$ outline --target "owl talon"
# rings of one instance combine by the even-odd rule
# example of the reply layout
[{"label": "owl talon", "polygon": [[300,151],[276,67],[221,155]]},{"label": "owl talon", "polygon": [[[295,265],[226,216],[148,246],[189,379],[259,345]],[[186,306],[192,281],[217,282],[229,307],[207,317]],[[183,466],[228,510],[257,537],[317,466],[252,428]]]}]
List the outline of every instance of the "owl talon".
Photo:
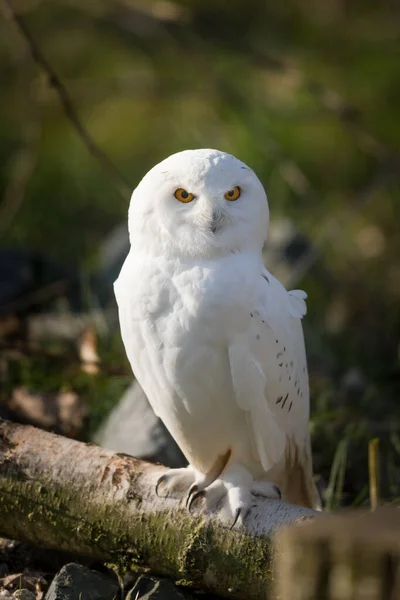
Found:
[{"label": "owl talon", "polygon": [[256,496],[260,496],[272,499],[281,500],[282,494],[280,488],[276,485],[270,482],[266,481],[253,481],[251,488],[252,494]]},{"label": "owl talon", "polygon": [[251,507],[247,506],[246,507],[242,506],[242,507],[237,508],[234,520],[230,528],[231,531],[234,528],[240,517],[241,517],[242,524],[249,514],[251,510]]},{"label": "owl talon", "polygon": [[193,483],[189,489],[186,499],[186,503],[185,504],[187,509],[188,507],[190,511],[189,505],[190,506],[192,501],[192,497],[198,490],[198,485],[194,483]]},{"label": "owl talon", "polygon": [[231,526],[230,525],[230,530],[232,530],[237,522],[241,514],[242,509],[240,508],[239,507],[236,511],[235,517],[233,522]]},{"label": "owl talon", "polygon": [[161,495],[159,492],[159,486],[166,481],[166,476],[164,475],[162,475],[158,480],[156,484],[155,491],[156,495],[161,498],[167,498],[168,496],[168,492],[167,495]]},{"label": "owl talon", "polygon": [[181,499],[186,497],[188,489],[193,485],[195,478],[195,473],[191,467],[185,467],[187,468],[170,469],[163,473],[158,480],[155,487],[155,492],[158,497],[163,498]]},{"label": "owl talon", "polygon": [[201,490],[192,494],[187,506],[190,513],[194,502],[199,498],[202,498],[206,496],[206,492],[205,490]]},{"label": "owl talon", "polygon": [[155,492],[158,497],[162,497],[159,493],[159,487],[162,482],[162,480],[164,476],[163,476],[158,479],[158,480],[155,487]]}]

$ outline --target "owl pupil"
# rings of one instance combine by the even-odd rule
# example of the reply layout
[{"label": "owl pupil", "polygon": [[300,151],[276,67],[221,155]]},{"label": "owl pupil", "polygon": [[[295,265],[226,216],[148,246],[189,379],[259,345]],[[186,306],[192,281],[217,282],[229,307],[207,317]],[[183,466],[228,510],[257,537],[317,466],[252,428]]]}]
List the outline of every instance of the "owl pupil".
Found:
[{"label": "owl pupil", "polygon": [[186,197],[187,199],[189,195],[187,191],[183,190],[181,193],[182,198],[186,199]]},{"label": "owl pupil", "polygon": [[233,196],[234,194],[234,190],[232,190],[228,192],[229,197],[230,196]]}]

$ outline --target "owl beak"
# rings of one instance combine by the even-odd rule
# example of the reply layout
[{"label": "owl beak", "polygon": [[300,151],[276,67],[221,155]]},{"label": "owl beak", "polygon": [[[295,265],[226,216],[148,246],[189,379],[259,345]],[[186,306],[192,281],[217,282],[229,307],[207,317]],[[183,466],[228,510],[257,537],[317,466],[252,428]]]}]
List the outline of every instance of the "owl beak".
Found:
[{"label": "owl beak", "polygon": [[223,216],[220,210],[216,209],[214,209],[212,213],[212,219],[210,225],[210,229],[214,234],[221,229],[223,220]]}]

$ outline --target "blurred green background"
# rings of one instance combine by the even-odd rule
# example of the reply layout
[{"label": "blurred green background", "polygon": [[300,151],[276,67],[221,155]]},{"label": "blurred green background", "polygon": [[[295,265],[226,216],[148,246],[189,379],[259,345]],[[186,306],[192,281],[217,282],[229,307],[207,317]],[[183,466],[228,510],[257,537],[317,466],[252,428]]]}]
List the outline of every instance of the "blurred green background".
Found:
[{"label": "blurred green background", "polygon": [[[32,50],[4,2],[0,24],[0,249],[22,249],[39,255],[78,276],[78,311],[114,311],[111,289],[113,273],[104,266],[104,258],[119,236],[108,238],[126,219],[128,200],[126,190],[133,187],[150,167],[169,154],[186,148],[215,147],[235,154],[254,169],[267,188],[272,222],[266,264],[288,286],[307,290],[309,311],[305,324],[311,378],[314,463],[331,507],[368,502],[368,440],[380,437],[382,498],[392,501],[400,497],[400,268],[399,117],[400,95],[400,10],[397,1],[291,0],[284,2],[201,0],[186,1],[85,0],[23,0],[11,2],[37,46],[67,90],[71,103],[94,144],[102,150],[121,175],[93,155],[62,106],[57,88],[32,54]],[[3,402],[16,385],[55,391],[66,385],[80,393],[88,401],[90,434],[130,380],[115,320],[104,320],[109,324],[101,329],[98,351],[103,364],[111,367],[93,376],[46,358],[29,355],[8,360],[2,376]],[[59,297],[51,310],[67,310]],[[111,371],[123,363],[124,375]]]}]

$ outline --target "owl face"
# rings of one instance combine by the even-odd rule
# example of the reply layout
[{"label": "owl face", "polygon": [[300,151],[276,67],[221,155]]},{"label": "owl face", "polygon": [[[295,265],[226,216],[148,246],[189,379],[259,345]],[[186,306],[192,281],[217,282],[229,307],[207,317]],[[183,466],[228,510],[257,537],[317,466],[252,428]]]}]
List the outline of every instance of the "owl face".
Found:
[{"label": "owl face", "polygon": [[243,163],[231,155],[215,150],[188,150],[172,155],[157,165],[147,173],[133,193],[129,211],[129,230],[132,245],[145,245],[148,252],[180,258],[211,258],[239,251],[261,251],[267,233],[269,217],[268,202],[263,186],[253,171]]}]

